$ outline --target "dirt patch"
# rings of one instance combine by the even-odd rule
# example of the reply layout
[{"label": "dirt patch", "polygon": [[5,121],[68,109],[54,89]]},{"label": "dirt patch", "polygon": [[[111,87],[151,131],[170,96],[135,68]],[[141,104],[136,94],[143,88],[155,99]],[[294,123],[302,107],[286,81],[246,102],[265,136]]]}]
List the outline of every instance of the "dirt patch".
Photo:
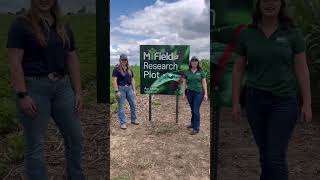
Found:
[{"label": "dirt patch", "polygon": [[[220,134],[220,143],[218,177],[219,180],[255,180],[259,179],[260,169],[258,158],[258,150],[255,143],[247,121],[245,117],[238,123],[233,122],[231,116],[231,110],[226,108],[221,111],[220,125],[221,123]],[[312,124],[304,124],[298,123],[295,130],[289,146],[288,161],[289,159],[289,180],[318,180],[320,176],[320,168],[319,164],[320,156],[319,152],[320,148],[320,115],[315,115]]]},{"label": "dirt patch", "polygon": [[[201,128],[200,133],[195,136],[189,135],[190,131],[185,127],[190,121],[191,113],[190,108],[186,100],[179,99],[179,121],[176,125],[175,116],[175,97],[169,96],[153,96],[152,113],[152,121],[149,122],[148,110],[149,106],[148,101],[149,96],[143,95],[137,96],[137,115],[140,122],[139,126],[132,125],[128,123],[128,128],[124,130],[119,129],[119,124],[117,114],[111,114],[111,134],[110,138],[111,148],[111,159],[110,163],[111,167],[111,180],[117,180],[122,179],[126,180],[141,179],[152,179],[156,180],[175,179],[183,180],[186,179],[205,180],[209,179],[209,170],[210,166],[209,162],[210,156],[210,126],[209,103],[204,101],[201,107]],[[126,113],[127,121],[130,122],[129,106],[126,103]]]}]

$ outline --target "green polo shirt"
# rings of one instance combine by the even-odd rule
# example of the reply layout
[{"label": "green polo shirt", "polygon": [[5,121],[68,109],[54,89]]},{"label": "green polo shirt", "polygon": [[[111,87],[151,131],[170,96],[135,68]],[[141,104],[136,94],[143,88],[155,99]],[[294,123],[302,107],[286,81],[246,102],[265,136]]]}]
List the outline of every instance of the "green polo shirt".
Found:
[{"label": "green polo shirt", "polygon": [[203,93],[202,79],[205,79],[206,77],[204,71],[201,70],[194,73],[190,70],[188,70],[184,75],[184,79],[186,80],[187,88],[188,89],[202,93]]},{"label": "green polo shirt", "polygon": [[277,96],[291,96],[297,94],[297,85],[294,68],[294,56],[297,54],[305,51],[305,44],[303,34],[297,29],[288,29],[281,25],[268,39],[265,35],[262,30],[253,26],[249,26],[247,29],[242,31],[239,37],[236,47],[236,53],[242,56],[246,56],[248,68],[247,85],[250,87],[268,91]]}]

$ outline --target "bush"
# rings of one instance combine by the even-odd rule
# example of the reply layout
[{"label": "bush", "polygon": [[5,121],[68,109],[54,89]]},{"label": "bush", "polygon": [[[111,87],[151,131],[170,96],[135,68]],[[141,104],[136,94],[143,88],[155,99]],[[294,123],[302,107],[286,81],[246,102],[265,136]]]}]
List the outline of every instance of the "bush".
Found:
[{"label": "bush", "polygon": [[205,73],[206,74],[207,88],[208,92],[208,96],[210,96],[210,61],[206,59],[204,59],[200,61],[201,65],[200,63],[202,69]]},{"label": "bush", "polygon": [[117,113],[118,111],[118,105],[119,104],[115,103],[111,105],[111,112]]},{"label": "bush", "polygon": [[310,70],[311,87],[313,95],[320,95],[319,92],[319,87],[317,86],[319,82],[320,70],[320,42],[319,44],[320,36],[320,24],[313,24],[312,27],[311,31],[307,33],[306,39],[307,53],[309,70]]},{"label": "bush", "polygon": [[15,133],[7,135],[6,141],[8,146],[7,147],[7,151],[8,157],[9,157],[11,161],[17,161],[19,162],[23,160],[23,153],[25,141],[24,137],[20,134]]},{"label": "bush", "polygon": [[116,94],[112,93],[110,95],[110,102],[111,104],[116,103],[115,99],[115,95]]},{"label": "bush", "polygon": [[0,134],[5,134],[11,132],[16,129],[17,129],[18,125],[19,124],[17,119],[16,118],[15,104],[11,101],[7,99],[2,99],[2,102],[0,102],[0,115],[1,113],[0,120]]}]

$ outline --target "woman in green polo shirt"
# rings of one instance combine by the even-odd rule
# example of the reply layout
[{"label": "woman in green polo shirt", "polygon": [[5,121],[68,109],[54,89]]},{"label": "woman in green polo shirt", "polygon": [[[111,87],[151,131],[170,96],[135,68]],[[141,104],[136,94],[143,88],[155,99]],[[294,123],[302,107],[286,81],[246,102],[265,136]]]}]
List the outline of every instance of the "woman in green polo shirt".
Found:
[{"label": "woman in green polo shirt", "polygon": [[200,107],[203,100],[203,97],[206,101],[208,99],[207,92],[207,85],[205,75],[200,66],[199,61],[197,57],[193,56],[190,61],[189,68],[189,69],[184,75],[183,88],[182,93],[183,91],[183,98],[184,100],[186,95],[191,108],[192,117],[191,118],[191,124],[186,127],[191,128],[192,128],[191,135],[195,135],[195,134],[199,133],[200,127]]},{"label": "woman in green polo shirt", "polygon": [[298,117],[298,104],[297,97],[298,87],[302,98],[301,119],[306,122],[311,121],[312,116],[311,107],[310,83],[308,69],[306,61],[304,39],[301,32],[293,25],[293,21],[286,15],[286,4],[285,0],[258,0],[256,6],[256,11],[253,17],[253,22],[248,28],[241,32],[236,48],[236,52],[238,56],[234,65],[233,74],[233,116],[235,120],[240,120],[240,110],[239,99],[241,79],[246,66],[248,71],[247,82],[247,103],[246,107],[248,120],[260,153],[261,174],[260,180],[288,180],[287,150],[289,141]]}]

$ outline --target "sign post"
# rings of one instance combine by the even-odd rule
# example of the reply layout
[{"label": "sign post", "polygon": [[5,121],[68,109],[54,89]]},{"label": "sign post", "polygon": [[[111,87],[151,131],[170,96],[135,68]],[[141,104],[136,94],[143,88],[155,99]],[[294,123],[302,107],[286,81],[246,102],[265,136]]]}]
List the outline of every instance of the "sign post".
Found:
[{"label": "sign post", "polygon": [[178,123],[178,111],[179,97],[182,93],[182,82],[183,76],[185,72],[189,67],[189,61],[190,47],[187,45],[140,45],[140,72],[141,84],[140,88],[141,94],[149,94],[149,122],[152,118],[152,110],[151,108],[152,102],[151,94],[167,95],[176,95],[176,123]]},{"label": "sign post", "polygon": [[176,123],[178,123],[178,116],[179,110],[178,112],[179,107],[178,109],[179,105],[179,97],[177,94],[176,99]]},{"label": "sign post", "polygon": [[151,107],[153,106],[151,106],[152,100],[152,96],[153,95],[149,94],[149,121],[151,121],[152,117],[152,111]]}]

